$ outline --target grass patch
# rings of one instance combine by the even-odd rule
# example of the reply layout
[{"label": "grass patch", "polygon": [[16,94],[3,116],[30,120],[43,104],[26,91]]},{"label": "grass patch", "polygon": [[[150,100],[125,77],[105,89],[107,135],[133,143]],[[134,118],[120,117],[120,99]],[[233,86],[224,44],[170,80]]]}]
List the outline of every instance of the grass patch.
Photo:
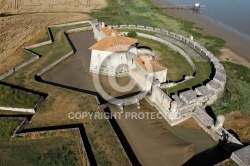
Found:
[{"label": "grass patch", "polygon": [[11,135],[15,129],[20,123],[22,119],[10,118],[0,118],[0,150],[1,148],[0,155],[0,165],[18,165],[21,163],[28,166],[29,165],[83,165],[82,155],[79,149],[80,143],[79,145],[78,138],[76,141],[77,136],[77,132],[71,132],[55,134],[56,133],[43,134],[38,136],[37,135],[35,139],[22,137],[22,139],[17,138],[9,139]]},{"label": "grass patch", "polygon": [[138,40],[139,46],[145,46],[149,47],[154,51],[156,52],[158,57],[157,58],[162,65],[168,68],[168,74],[167,78],[172,81],[176,81],[182,79],[184,75],[192,75],[193,73],[193,71],[191,67],[184,57],[180,54],[164,44],[161,43],[154,40],[149,39],[141,37],[136,37]]},{"label": "grass patch", "polygon": [[1,90],[0,97],[0,106],[11,107],[31,108],[34,108],[35,104],[38,102],[40,96],[33,94],[22,91],[16,89],[12,89],[12,88],[6,86],[0,85],[0,92]]},{"label": "grass patch", "polygon": [[192,89],[194,85],[195,86],[201,84],[209,78],[212,72],[212,68],[210,64],[211,63],[205,62],[195,62],[196,68],[197,68],[197,72],[195,78],[191,79],[171,88],[165,89],[163,90],[166,92],[168,92],[168,95],[172,93],[178,94],[178,91],[183,90],[189,88],[187,89]]},{"label": "grass patch", "polygon": [[222,62],[223,66],[224,66],[227,73],[227,80],[225,88],[225,91],[221,97],[213,104],[212,109],[216,111],[214,112],[217,114],[225,114],[234,111],[239,111],[244,114],[246,115],[250,115],[250,109],[249,111],[250,101],[250,70],[247,68],[241,65],[236,64],[231,62]]},{"label": "grass patch", "polygon": [[0,144],[1,149],[0,154],[0,165],[18,165],[21,163],[27,166],[38,165],[82,165],[80,157],[82,156],[75,150],[78,150],[76,141],[72,138],[60,137],[56,137],[54,138],[48,138],[40,140],[28,140],[16,141],[18,140],[10,141],[6,141],[0,140],[1,146]]},{"label": "grass patch", "polygon": [[215,55],[220,55],[220,48],[224,46],[225,41],[216,37],[212,36],[208,36],[194,30],[193,29],[197,29],[194,23],[183,20],[164,14],[162,10],[156,9],[150,9],[151,6],[155,6],[148,0],[136,0],[138,1],[128,0],[124,1],[120,0],[107,0],[108,6],[105,8],[98,11],[92,12],[91,15],[94,18],[96,18],[101,21],[105,21],[106,24],[125,24],[129,25],[133,24],[138,25],[150,26],[168,30],[188,37],[191,35],[195,37],[194,38],[199,43],[204,46]]},{"label": "grass patch", "polygon": [[0,140],[8,140],[14,131],[21,121],[19,119],[9,118],[0,118]]},{"label": "grass patch", "polygon": [[60,58],[68,53],[72,50],[70,45],[64,33],[64,32],[68,30],[82,27],[87,26],[91,26],[88,24],[79,24],[77,25],[61,27],[56,27],[50,28],[52,35],[54,39],[54,42],[51,44],[46,45],[30,49],[32,51],[43,56],[49,56],[43,64],[39,67],[37,71],[38,71],[47,66],[51,64]]}]

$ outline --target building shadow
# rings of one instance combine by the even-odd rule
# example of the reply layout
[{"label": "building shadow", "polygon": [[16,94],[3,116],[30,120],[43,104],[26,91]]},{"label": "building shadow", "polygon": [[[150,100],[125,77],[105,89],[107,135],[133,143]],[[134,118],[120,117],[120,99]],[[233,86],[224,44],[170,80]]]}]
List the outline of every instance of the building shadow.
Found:
[{"label": "building shadow", "polygon": [[109,119],[108,119],[117,136],[121,143],[129,159],[133,166],[141,166],[141,165],[128,141],[119,125],[116,120],[112,115],[111,111],[109,107],[106,108],[102,110],[105,112],[108,116],[109,114]]},{"label": "building shadow", "polygon": [[184,162],[183,166],[212,166],[224,160],[229,158],[231,155],[231,153],[230,153],[224,149],[223,148],[222,146],[218,145],[215,146],[202,152],[197,154],[190,159],[185,163]]},{"label": "building shadow", "polygon": [[205,107],[206,112],[212,119],[213,117],[214,123],[216,120],[216,116],[214,112],[210,106],[206,106],[208,107]]}]

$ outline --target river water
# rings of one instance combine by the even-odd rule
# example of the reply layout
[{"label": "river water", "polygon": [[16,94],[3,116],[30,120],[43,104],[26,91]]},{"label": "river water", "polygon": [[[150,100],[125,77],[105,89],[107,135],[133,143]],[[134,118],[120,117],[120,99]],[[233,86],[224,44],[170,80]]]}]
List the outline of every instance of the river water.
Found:
[{"label": "river water", "polygon": [[250,38],[250,1],[248,0],[165,0],[167,1],[176,4],[186,5],[190,5],[195,3],[199,3],[205,6],[201,9],[200,13],[206,17],[210,19],[214,20],[220,24],[222,24],[226,27],[238,32]]}]

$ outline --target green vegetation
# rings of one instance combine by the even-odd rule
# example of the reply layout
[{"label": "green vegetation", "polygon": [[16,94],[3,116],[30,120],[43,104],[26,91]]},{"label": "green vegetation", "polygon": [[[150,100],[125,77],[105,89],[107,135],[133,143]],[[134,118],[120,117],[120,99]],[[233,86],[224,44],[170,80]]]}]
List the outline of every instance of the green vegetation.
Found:
[{"label": "green vegetation", "polygon": [[139,46],[144,46],[148,47],[149,46],[152,50],[156,52],[158,57],[157,58],[162,65],[168,68],[168,79],[172,81],[177,81],[182,79],[184,75],[192,75],[193,73],[193,71],[191,67],[184,57],[177,52],[163,44],[154,40],[149,39],[141,37],[136,37],[138,40]]},{"label": "green vegetation", "polygon": [[35,105],[38,101],[40,96],[36,95],[22,91],[16,89],[12,89],[12,88],[6,86],[0,85],[0,92],[1,90],[0,97],[0,106],[11,107],[31,108],[34,108]]},{"label": "green vegetation", "polygon": [[171,88],[165,89],[164,91],[168,92],[168,94],[174,93],[176,94],[181,90],[188,89],[186,88],[192,89],[192,87],[197,85],[201,84],[209,78],[212,72],[212,69],[210,63],[204,62],[195,62],[196,68],[197,68],[197,72],[195,78],[191,79]]},{"label": "green vegetation", "polygon": [[212,107],[216,114],[223,114],[228,113],[234,111],[239,111],[244,114],[246,115],[250,115],[250,109],[249,111],[250,101],[250,70],[247,68],[241,65],[236,64],[229,62],[224,62],[223,64],[227,73],[227,80],[225,88],[225,91],[221,98],[220,98],[216,101]]},{"label": "green vegetation", "polygon": [[8,140],[14,131],[17,126],[18,126],[21,121],[19,119],[9,118],[1,118],[0,121],[0,140]]},{"label": "green vegetation", "polygon": [[128,32],[127,36],[130,37],[136,37],[137,35],[138,34],[134,31],[129,31],[131,32]]},{"label": "green vegetation", "polygon": [[149,7],[154,6],[149,0],[136,0],[138,1],[128,0],[124,1],[118,0],[107,0],[108,3],[107,7],[96,12],[96,11],[91,14],[93,18],[96,18],[101,21],[105,21],[106,24],[125,24],[129,25],[133,24],[138,25],[150,26],[168,30],[188,37],[191,35],[202,45],[206,47],[209,50],[215,55],[219,55],[220,53],[219,48],[224,47],[225,41],[216,37],[212,36],[208,36],[200,33],[197,29],[200,30],[198,27],[194,27],[194,23],[179,19],[168,16],[164,14],[161,10],[157,9],[152,9]]},{"label": "green vegetation", "polygon": [[72,50],[70,45],[65,35],[64,36],[64,32],[70,29],[81,28],[79,27],[89,26],[89,24],[79,24],[77,25],[61,27],[57,27],[51,28],[50,27],[52,35],[54,39],[54,42],[51,44],[46,45],[30,49],[32,51],[39,54],[43,56],[48,56],[51,57],[46,59],[46,61],[36,70],[38,71],[47,66],[51,64],[60,58],[68,53]]},{"label": "green vegetation", "polygon": [[23,140],[13,139],[9,140],[12,133],[19,124],[21,120],[12,118],[0,118],[0,124],[1,128],[0,129],[0,165],[20,165],[20,163],[27,166],[31,165],[82,165],[82,156],[78,147],[80,143],[76,141],[75,134],[70,132],[66,135],[50,136],[44,138],[32,140]]}]

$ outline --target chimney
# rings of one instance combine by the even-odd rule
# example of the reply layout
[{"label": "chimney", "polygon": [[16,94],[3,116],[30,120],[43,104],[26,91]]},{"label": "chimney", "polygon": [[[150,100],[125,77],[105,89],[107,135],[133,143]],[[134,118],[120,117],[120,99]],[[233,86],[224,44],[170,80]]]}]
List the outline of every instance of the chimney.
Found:
[{"label": "chimney", "polygon": [[102,28],[104,28],[105,27],[105,23],[103,21],[102,23]]},{"label": "chimney", "polygon": [[112,31],[111,34],[111,36],[115,37],[116,36],[116,32]]}]

